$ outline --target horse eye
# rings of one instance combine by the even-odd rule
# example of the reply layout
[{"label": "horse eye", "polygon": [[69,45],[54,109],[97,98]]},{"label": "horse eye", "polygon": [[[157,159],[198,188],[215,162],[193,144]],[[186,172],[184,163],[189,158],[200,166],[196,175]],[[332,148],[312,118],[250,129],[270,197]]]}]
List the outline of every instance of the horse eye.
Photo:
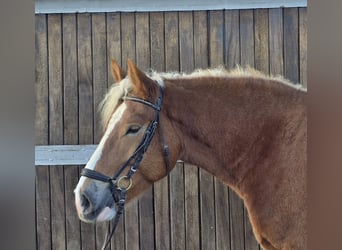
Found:
[{"label": "horse eye", "polygon": [[141,127],[137,125],[132,125],[134,126],[131,126],[127,129],[126,134],[126,135],[131,134],[135,134],[139,131]]}]

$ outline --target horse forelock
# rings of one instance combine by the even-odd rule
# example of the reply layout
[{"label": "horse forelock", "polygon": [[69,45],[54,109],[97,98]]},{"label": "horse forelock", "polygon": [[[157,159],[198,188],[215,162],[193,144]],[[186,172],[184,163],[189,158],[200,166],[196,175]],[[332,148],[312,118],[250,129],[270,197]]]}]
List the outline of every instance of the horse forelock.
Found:
[{"label": "horse forelock", "polygon": [[121,98],[129,92],[130,92],[132,88],[132,84],[127,77],[120,82],[111,86],[102,102],[100,104],[99,109],[101,113],[102,123],[102,127],[105,129],[109,122],[114,112],[117,108],[120,102]]}]

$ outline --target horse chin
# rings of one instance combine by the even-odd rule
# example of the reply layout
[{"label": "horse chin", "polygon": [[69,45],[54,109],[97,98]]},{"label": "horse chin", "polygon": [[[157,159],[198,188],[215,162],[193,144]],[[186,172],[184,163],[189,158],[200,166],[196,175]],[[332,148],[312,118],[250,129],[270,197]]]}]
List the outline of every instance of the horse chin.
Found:
[{"label": "horse chin", "polygon": [[96,222],[101,222],[108,221],[114,218],[116,214],[116,212],[114,207],[107,207],[109,206],[105,207],[104,208],[99,214],[96,219]]}]

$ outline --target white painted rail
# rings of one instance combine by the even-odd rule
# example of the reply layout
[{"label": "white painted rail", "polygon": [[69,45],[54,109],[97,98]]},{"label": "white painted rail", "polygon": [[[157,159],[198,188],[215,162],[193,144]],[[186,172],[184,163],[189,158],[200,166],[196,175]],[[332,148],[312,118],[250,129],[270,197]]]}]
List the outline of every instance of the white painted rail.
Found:
[{"label": "white painted rail", "polygon": [[[91,144],[89,145],[49,145],[35,146],[35,166],[44,166],[73,165],[85,165],[88,161],[98,145]],[[176,162],[184,162],[180,160]]]},{"label": "white painted rail", "polygon": [[110,12],[121,11],[125,12],[144,11],[180,11],[203,10],[228,9],[245,9],[268,8],[291,7],[307,7],[307,0],[186,0],[188,1],[180,0],[143,0],[145,1],[137,0],[124,0],[126,1],[118,0],[35,0],[35,14],[44,13],[62,13],[103,12]]},{"label": "white painted rail", "polygon": [[45,145],[43,146],[35,146],[35,165],[82,165],[86,164],[95,150],[98,145]]}]

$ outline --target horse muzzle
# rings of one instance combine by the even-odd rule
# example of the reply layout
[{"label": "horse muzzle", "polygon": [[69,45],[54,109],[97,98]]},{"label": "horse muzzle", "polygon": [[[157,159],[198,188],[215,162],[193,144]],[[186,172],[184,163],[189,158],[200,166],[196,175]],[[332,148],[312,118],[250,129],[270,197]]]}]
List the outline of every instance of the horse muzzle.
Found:
[{"label": "horse muzzle", "polygon": [[92,180],[87,178],[88,180],[80,187],[75,189],[75,203],[78,215],[81,220],[88,223],[102,222],[110,220],[115,217],[116,212],[114,199],[110,189],[109,190],[109,185],[96,180]]}]

